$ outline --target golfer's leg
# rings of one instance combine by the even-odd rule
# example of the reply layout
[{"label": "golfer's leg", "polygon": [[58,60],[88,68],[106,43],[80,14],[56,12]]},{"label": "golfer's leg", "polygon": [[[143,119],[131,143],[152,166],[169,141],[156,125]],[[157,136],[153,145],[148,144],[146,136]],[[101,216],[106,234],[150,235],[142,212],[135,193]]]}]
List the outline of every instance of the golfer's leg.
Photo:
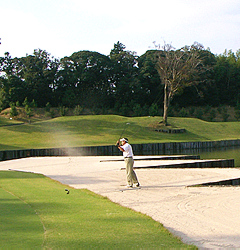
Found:
[{"label": "golfer's leg", "polygon": [[130,158],[126,158],[125,160],[126,170],[127,181],[129,186],[132,186],[133,184],[131,174],[132,171],[131,164],[129,161]]},{"label": "golfer's leg", "polygon": [[138,181],[135,171],[133,169],[134,160],[131,158],[128,159],[129,169],[129,176],[131,177],[129,177],[131,180],[132,185],[133,183],[136,184],[138,183]]},{"label": "golfer's leg", "polygon": [[131,174],[132,182],[135,184],[139,183],[138,182],[137,176],[134,170],[133,169],[134,160],[132,158],[131,161]]},{"label": "golfer's leg", "polygon": [[138,182],[137,176],[134,170],[133,169],[132,175],[132,179],[134,184],[137,184]]}]

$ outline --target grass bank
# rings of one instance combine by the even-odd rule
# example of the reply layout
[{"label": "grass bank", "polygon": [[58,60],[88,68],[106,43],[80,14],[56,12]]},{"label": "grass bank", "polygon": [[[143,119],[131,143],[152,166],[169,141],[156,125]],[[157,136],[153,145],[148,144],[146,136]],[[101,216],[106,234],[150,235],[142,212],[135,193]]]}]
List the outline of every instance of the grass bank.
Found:
[{"label": "grass bank", "polygon": [[[238,139],[240,134],[240,122],[208,122],[194,118],[183,118],[169,117],[169,123],[174,127],[185,128],[187,133],[177,134],[168,134],[154,131],[154,127],[161,119],[161,117],[125,117],[114,115],[87,115],[85,116],[71,116],[54,118],[50,120],[15,126],[8,126],[0,127],[0,134],[1,139],[0,146],[0,150],[17,149],[42,148],[67,147],[92,146],[99,145],[111,145],[115,143],[123,130],[126,123],[130,123],[127,127],[123,136],[130,138],[131,144],[150,143],[196,141],[223,140]],[[0,126],[2,121],[0,119]]]},{"label": "grass bank", "polygon": [[[0,219],[1,223],[0,228],[0,248],[7,249],[75,249],[150,249],[170,248],[172,249],[183,248],[196,249],[185,244],[171,234],[159,223],[147,216],[129,209],[120,206],[109,201],[108,199],[95,194],[87,190],[79,190],[67,187],[42,175],[29,173],[6,171],[0,171],[0,197],[1,201],[0,206]],[[66,187],[70,190],[70,194],[66,194],[65,189]]]}]

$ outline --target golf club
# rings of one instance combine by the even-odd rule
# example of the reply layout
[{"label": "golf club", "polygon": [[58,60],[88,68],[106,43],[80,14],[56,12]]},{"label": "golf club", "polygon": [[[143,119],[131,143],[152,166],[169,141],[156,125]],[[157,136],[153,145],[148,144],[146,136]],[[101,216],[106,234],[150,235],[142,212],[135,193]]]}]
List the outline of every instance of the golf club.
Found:
[{"label": "golf club", "polygon": [[[118,140],[120,140],[125,131],[127,127],[127,125],[131,124],[130,123],[126,123],[122,131]],[[117,144],[116,145],[117,147]]]}]

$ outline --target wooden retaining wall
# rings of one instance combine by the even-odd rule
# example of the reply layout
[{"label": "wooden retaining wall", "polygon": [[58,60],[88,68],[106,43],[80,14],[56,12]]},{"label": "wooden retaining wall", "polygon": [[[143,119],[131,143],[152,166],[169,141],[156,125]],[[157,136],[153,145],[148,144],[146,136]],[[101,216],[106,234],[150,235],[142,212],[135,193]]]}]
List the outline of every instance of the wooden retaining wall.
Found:
[{"label": "wooden retaining wall", "polygon": [[[38,149],[12,150],[0,151],[0,161],[22,158],[28,157],[51,156],[108,156],[123,155],[116,147],[117,146],[110,145],[108,146],[98,146],[80,147],[60,148]],[[195,142],[183,142],[163,143],[141,144],[132,144],[133,150],[135,155],[156,155],[176,153],[184,153],[190,150],[212,149],[217,148],[236,147],[240,146],[240,140],[239,139],[235,140],[217,141]]]}]

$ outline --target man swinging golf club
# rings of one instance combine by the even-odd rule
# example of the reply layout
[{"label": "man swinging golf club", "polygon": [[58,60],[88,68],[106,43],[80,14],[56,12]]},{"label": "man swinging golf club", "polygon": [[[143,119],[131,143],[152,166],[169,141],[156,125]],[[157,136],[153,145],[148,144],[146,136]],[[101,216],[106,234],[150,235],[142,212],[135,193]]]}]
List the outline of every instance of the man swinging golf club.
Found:
[{"label": "man swinging golf club", "polygon": [[[127,187],[132,188],[134,183],[137,186],[135,187],[139,187],[140,185],[137,178],[135,171],[133,169],[134,160],[133,159],[133,153],[131,145],[128,143],[128,139],[126,138],[122,138],[119,142],[118,140],[116,144],[118,148],[118,149],[123,152],[124,162],[125,160],[126,170],[127,180],[128,184]],[[122,145],[120,145],[120,142],[121,142]]]}]

